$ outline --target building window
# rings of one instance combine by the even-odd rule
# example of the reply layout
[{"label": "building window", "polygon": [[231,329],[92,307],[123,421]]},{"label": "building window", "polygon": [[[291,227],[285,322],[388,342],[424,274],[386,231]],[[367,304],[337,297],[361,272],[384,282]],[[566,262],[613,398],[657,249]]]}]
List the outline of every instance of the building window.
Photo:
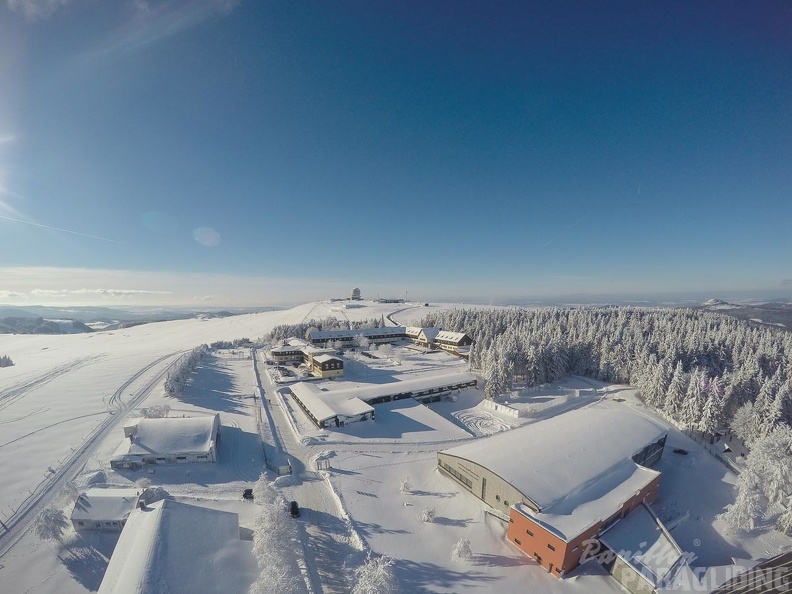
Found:
[{"label": "building window", "polygon": [[514,541],[516,544],[521,545],[521,541],[519,539],[515,538]]},{"label": "building window", "polygon": [[440,466],[447,472],[459,481],[464,485],[470,490],[472,489],[472,481],[462,475],[457,471],[449,465],[443,462]]},{"label": "building window", "polygon": [[574,552],[578,550],[579,549],[579,545],[575,546],[572,550],[572,552]]},{"label": "building window", "polygon": [[550,550],[554,551],[556,550],[554,546],[550,544],[547,545],[547,546]]},{"label": "building window", "polygon": [[540,555],[539,554],[535,552],[534,555],[533,555],[536,561],[541,564],[542,563],[542,559]]},{"label": "building window", "polygon": [[526,533],[530,536],[534,536],[533,532],[529,530],[526,529]]},{"label": "building window", "polygon": [[556,567],[555,570],[555,572],[560,574],[561,573],[561,569],[560,567]]}]

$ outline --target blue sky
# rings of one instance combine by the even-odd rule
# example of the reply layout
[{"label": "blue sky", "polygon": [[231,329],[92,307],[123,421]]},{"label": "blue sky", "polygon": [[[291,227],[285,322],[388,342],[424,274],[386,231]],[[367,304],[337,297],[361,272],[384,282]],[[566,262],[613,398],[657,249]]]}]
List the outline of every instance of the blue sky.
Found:
[{"label": "blue sky", "polygon": [[1,0],[0,25],[0,302],[212,303],[216,305],[270,305],[325,298],[359,285],[367,295],[408,293],[414,298],[509,301],[552,296],[754,292],[792,295],[792,5],[787,2],[424,2],[338,2],[195,0]]}]

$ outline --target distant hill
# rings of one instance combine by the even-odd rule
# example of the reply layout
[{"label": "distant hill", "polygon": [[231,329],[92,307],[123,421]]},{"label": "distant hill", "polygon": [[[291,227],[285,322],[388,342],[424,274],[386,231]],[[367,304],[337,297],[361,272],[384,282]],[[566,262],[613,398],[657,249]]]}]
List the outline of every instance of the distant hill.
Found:
[{"label": "distant hill", "polygon": [[92,329],[80,321],[68,319],[46,319],[39,317],[7,317],[0,320],[0,333],[7,334],[73,334],[78,333],[93,332]]},{"label": "distant hill", "polygon": [[0,305],[0,334],[16,333],[23,334],[41,333],[48,334],[62,334],[113,330],[153,322],[198,318],[205,319],[271,311],[278,308],[267,307],[212,311],[203,311],[154,308],[120,309],[88,306],[66,307]]},{"label": "distant hill", "polygon": [[779,301],[743,304],[732,303],[718,299],[711,299],[694,308],[709,311],[713,311],[761,325],[775,327],[792,330],[792,301]]}]

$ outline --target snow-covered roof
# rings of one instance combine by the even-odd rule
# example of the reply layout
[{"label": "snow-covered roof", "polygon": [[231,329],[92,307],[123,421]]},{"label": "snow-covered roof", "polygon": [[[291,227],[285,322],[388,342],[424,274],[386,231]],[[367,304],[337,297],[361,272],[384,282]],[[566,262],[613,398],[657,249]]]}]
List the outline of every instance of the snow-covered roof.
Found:
[{"label": "snow-covered roof", "polygon": [[385,396],[400,394],[411,392],[417,392],[468,383],[477,379],[474,374],[463,372],[438,375],[432,374],[411,379],[379,384],[360,384],[330,391],[326,394],[331,394],[336,397],[357,397],[365,401]]},{"label": "snow-covered roof", "polygon": [[134,456],[147,455],[205,454],[211,451],[215,437],[215,429],[219,427],[219,414],[211,416],[191,417],[174,417],[142,419],[138,422],[132,440],[125,439],[114,454],[113,459],[130,455]]},{"label": "snow-covered roof", "polygon": [[429,342],[433,342],[436,338],[440,330],[439,328],[429,327],[407,327],[405,332],[408,337],[414,339],[419,339],[423,335],[425,339]]},{"label": "snow-covered roof", "polygon": [[654,470],[642,467],[630,460],[624,460],[579,492],[574,493],[537,513],[524,504],[517,504],[512,506],[523,515],[530,518],[567,542],[578,536],[594,524],[608,520],[628,500],[654,480],[660,473]]},{"label": "snow-covered roof", "polygon": [[604,409],[581,409],[562,414],[552,418],[446,450],[445,454],[469,460],[490,470],[511,484],[543,510],[556,503],[579,494],[595,483],[603,480],[607,473],[626,460],[633,464],[631,457],[649,444],[655,442],[667,433],[667,429],[647,418],[630,412]]},{"label": "snow-covered roof", "polygon": [[313,360],[317,362],[322,363],[333,361],[344,362],[338,357],[327,354],[321,354],[313,357]]},{"label": "snow-covered roof", "polygon": [[453,373],[441,375],[428,375],[408,380],[379,384],[361,384],[334,389],[332,384],[323,390],[314,382],[301,382],[293,384],[289,388],[311,412],[319,422],[330,419],[340,414],[351,416],[374,411],[366,402],[385,396],[418,392],[463,384],[476,380],[476,376],[469,373]]},{"label": "snow-covered roof", "polygon": [[282,345],[280,346],[274,347],[270,349],[270,352],[274,354],[282,353],[286,353],[301,352],[304,348],[304,346],[290,345]]},{"label": "snow-covered roof", "polygon": [[80,494],[76,501],[70,519],[77,521],[118,521],[125,520],[136,507],[141,489],[127,488],[90,488]]},{"label": "snow-covered roof", "polygon": [[303,353],[306,353],[314,356],[322,354],[327,354],[334,353],[336,349],[325,347],[319,347],[308,345],[301,349]]},{"label": "snow-covered roof", "polygon": [[435,340],[440,341],[447,341],[456,343],[462,340],[466,335],[465,333],[446,331],[439,331],[435,339]]},{"label": "snow-covered roof", "polygon": [[603,534],[600,538],[611,550],[631,565],[654,586],[660,584],[669,573],[677,568],[684,559],[683,552],[667,531],[663,529],[656,518],[645,505],[640,505]]},{"label": "snow-covered roof", "polygon": [[347,330],[313,331],[310,332],[310,339],[313,340],[335,339],[343,337],[354,337],[360,335],[369,338],[374,338],[382,336],[388,336],[392,335],[405,334],[405,328],[402,326],[395,326],[391,327],[371,328],[365,328]]},{"label": "snow-covered roof", "polygon": [[240,551],[239,529],[237,514],[186,504],[170,500],[162,500],[148,506],[145,510],[136,509],[131,513],[114,550],[99,590],[99,594],[147,594],[153,592],[198,592],[212,594],[228,594],[245,592],[228,563],[244,551]]},{"label": "snow-covered roof", "polygon": [[373,407],[356,397],[328,398],[328,393],[323,391],[313,383],[305,382],[299,382],[290,386],[290,390],[311,413],[319,423],[332,419],[340,415],[350,417],[374,412]]}]

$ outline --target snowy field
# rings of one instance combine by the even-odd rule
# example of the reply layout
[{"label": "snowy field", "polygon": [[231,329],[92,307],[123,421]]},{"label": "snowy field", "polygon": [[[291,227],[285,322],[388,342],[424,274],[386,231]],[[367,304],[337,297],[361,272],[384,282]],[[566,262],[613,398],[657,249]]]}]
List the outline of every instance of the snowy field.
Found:
[{"label": "snowy field", "polygon": [[[528,418],[513,418],[483,407],[483,389],[463,389],[454,400],[423,405],[410,400],[377,405],[377,420],[319,431],[263,372],[259,378],[267,396],[264,402],[252,398],[258,384],[248,350],[214,352],[203,359],[180,398],[164,397],[162,383],[169,365],[183,353],[202,343],[266,335],[275,325],[333,316],[352,320],[389,318],[407,324],[443,305],[319,302],[281,311],[223,318],[155,323],[103,333],[53,336],[0,335],[0,354],[8,354],[17,365],[0,370],[0,464],[4,471],[0,495],[0,591],[75,594],[97,591],[118,535],[67,532],[62,544],[40,540],[30,526],[36,513],[52,503],[70,512],[62,493],[66,483],[132,485],[143,477],[181,501],[238,513],[243,539],[251,536],[258,505],[241,502],[242,490],[251,486],[265,468],[262,444],[258,433],[256,408],[261,405],[274,446],[293,467],[294,474],[275,481],[286,500],[298,500],[305,513],[294,524],[296,537],[286,545],[307,592],[349,592],[355,572],[368,550],[394,557],[399,589],[403,592],[481,592],[604,593],[621,591],[614,581],[587,564],[562,581],[550,576],[506,541],[504,523],[484,511],[484,505],[436,471],[436,451],[568,411],[568,393],[590,390],[590,399],[574,402],[574,407],[626,408],[654,417],[638,400],[633,389],[574,377],[522,393],[517,400],[540,406],[542,413]],[[771,519],[750,534],[730,535],[716,517],[733,499],[734,473],[688,437],[672,428],[659,470],[663,473],[656,508],[683,549],[696,555],[694,566],[728,565],[732,558],[758,559],[792,546],[792,541],[771,529]],[[222,439],[217,463],[163,466],[137,471],[112,471],[107,461],[123,438],[122,421],[153,405],[169,405],[172,416],[220,413]],[[465,370],[465,363],[447,354],[406,350],[402,357],[373,359],[357,354],[338,385],[396,380],[424,373],[447,373]],[[246,591],[256,572],[248,540],[228,589],[229,594]],[[461,537],[471,540],[472,558],[463,562],[451,560],[451,549]],[[420,520],[424,508],[435,509],[435,522]],[[674,455],[673,448],[685,448],[687,456]]]}]

